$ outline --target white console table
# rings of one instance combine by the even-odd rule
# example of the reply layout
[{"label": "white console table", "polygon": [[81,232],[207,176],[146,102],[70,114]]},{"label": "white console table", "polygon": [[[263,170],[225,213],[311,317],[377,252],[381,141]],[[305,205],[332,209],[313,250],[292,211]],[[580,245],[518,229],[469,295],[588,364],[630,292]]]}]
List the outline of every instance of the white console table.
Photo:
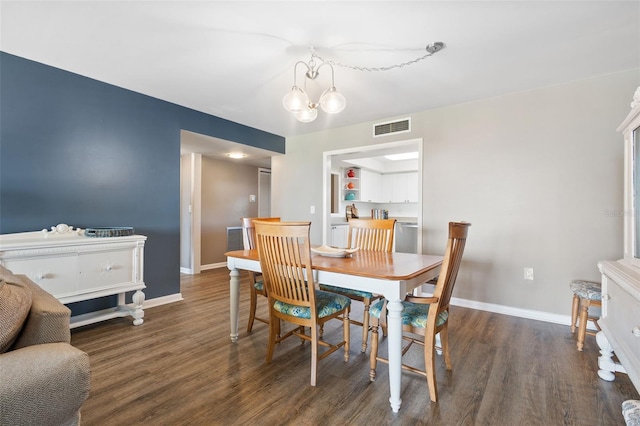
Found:
[{"label": "white console table", "polygon": [[[640,391],[640,270],[621,261],[602,261],[598,265],[602,275],[602,302],[601,317],[598,322],[601,328],[596,337],[599,346],[601,355],[598,360],[599,370],[597,375],[604,380],[611,381],[615,379],[615,372],[627,373],[635,387]],[[612,358],[614,351],[620,362],[614,362]]]},{"label": "white console table", "polygon": [[[64,304],[118,294],[118,306],[107,310],[75,316],[71,318],[71,328],[117,317],[130,316],[134,318],[133,325],[142,325],[144,314],[142,307],[145,297],[142,290],[146,287],[143,278],[144,248],[146,236],[137,235],[101,238],[84,236],[81,230],[74,230],[66,225],[60,225],[49,231],[29,232],[0,235],[0,264],[15,274],[24,274]],[[132,306],[125,304],[125,292],[134,291]]]}]

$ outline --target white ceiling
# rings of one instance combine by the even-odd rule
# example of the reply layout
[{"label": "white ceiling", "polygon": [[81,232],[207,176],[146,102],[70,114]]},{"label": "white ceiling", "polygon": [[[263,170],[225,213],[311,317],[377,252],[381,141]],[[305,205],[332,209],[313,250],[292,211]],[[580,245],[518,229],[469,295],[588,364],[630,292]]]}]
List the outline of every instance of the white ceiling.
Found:
[{"label": "white ceiling", "polygon": [[[640,1],[389,1],[357,2],[135,1],[0,1],[0,50],[283,136],[303,134],[341,126],[396,117],[423,110],[547,86],[640,67]],[[314,123],[299,123],[282,108],[282,97],[293,85],[293,67],[297,60],[309,61],[312,44],[319,56],[354,66],[378,67],[406,62],[425,54],[425,45],[438,41],[445,42],[445,49],[431,57],[410,66],[383,72],[364,72],[341,67],[335,68],[335,85],[347,98],[347,107],[341,114],[329,115],[321,111]],[[329,77],[321,72],[318,82]]]}]

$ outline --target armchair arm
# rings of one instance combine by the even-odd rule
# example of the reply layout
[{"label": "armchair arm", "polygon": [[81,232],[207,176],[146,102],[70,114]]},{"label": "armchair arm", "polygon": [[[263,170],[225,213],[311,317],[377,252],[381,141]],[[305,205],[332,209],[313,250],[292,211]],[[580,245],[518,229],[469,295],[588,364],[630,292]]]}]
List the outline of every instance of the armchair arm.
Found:
[{"label": "armchair arm", "polygon": [[90,368],[88,355],[80,350],[66,343],[51,343],[28,347],[0,354],[0,424],[36,424],[40,425],[67,424],[70,420],[79,415],[80,408],[88,396],[90,387]]},{"label": "armchair arm", "polygon": [[70,342],[70,317],[71,313],[70,309],[63,305],[53,296],[34,283],[24,275],[14,275],[13,278],[31,291],[32,297],[32,304],[31,309],[21,332],[16,341],[11,349],[13,350],[33,345],[44,344],[42,343]]}]

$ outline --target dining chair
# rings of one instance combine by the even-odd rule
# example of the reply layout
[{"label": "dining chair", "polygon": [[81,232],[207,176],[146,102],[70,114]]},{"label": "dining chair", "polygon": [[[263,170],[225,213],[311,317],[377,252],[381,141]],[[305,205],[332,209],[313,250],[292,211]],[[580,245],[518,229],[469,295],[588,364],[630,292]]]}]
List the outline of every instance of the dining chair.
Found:
[{"label": "dining chair", "polygon": [[[447,370],[452,369],[449,351],[448,331],[449,303],[460,265],[470,224],[465,222],[450,222],[448,240],[438,281],[431,297],[419,297],[408,295],[403,303],[402,317],[403,339],[409,343],[401,349],[403,356],[414,343],[422,345],[424,349],[424,359],[425,371],[403,363],[402,368],[426,376],[431,400],[437,402],[437,389],[435,377],[435,350],[436,334],[440,334],[442,352]],[[375,381],[377,361],[382,361],[388,363],[388,360],[378,356],[379,339],[378,330],[380,324],[386,321],[386,300],[382,299],[370,308],[370,312],[372,319],[372,339],[370,357],[370,380]]]},{"label": "dining chair", "polygon": [[[313,277],[310,244],[309,240],[310,222],[271,222],[255,220],[256,240],[260,264],[269,302],[270,319],[269,340],[266,358],[267,363],[271,362],[276,344],[293,335],[311,342],[311,387],[317,384],[318,361],[344,346],[344,362],[349,360],[349,320],[350,298],[341,295],[317,289]],[[334,344],[322,340],[318,330],[319,326],[334,318],[343,320],[343,340]],[[281,336],[280,320],[293,324],[297,326]],[[305,334],[305,326],[310,328],[309,334]],[[320,353],[319,346],[328,348]]]},{"label": "dining chair", "polygon": [[[246,332],[251,333],[255,319],[269,325],[269,319],[256,316],[258,294],[266,298],[267,296],[264,286],[261,274],[249,271],[250,299],[250,313]],[[256,249],[255,238],[255,227],[253,223],[257,218],[241,218],[242,225],[243,247],[246,250]],[[259,220],[266,221],[280,221],[280,217],[271,217],[267,218],[259,218]]]},{"label": "dining chair", "polygon": [[[396,219],[350,219],[347,241],[347,248],[358,248],[362,250],[366,250],[392,252]],[[368,292],[327,285],[320,283],[320,289],[344,295],[353,300],[359,301],[364,304],[364,310],[362,322],[350,318],[351,323],[362,326],[362,341],[361,352],[366,352],[368,342],[369,328],[369,310],[372,302],[381,298],[383,296]]]}]

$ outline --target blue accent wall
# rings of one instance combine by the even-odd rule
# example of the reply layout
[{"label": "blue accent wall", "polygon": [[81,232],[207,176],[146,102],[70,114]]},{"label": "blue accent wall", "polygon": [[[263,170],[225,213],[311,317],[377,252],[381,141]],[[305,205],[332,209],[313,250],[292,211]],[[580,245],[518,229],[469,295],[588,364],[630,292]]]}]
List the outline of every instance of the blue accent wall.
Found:
[{"label": "blue accent wall", "polygon": [[[6,53],[0,51],[0,234],[38,230],[63,223],[78,227],[119,226],[134,226],[136,233],[148,236],[145,248],[145,279],[147,300],[180,292],[179,272],[180,228],[180,130],[187,130],[281,153],[286,149],[283,137],[252,128]],[[71,304],[74,315],[114,306],[116,297]]]}]

